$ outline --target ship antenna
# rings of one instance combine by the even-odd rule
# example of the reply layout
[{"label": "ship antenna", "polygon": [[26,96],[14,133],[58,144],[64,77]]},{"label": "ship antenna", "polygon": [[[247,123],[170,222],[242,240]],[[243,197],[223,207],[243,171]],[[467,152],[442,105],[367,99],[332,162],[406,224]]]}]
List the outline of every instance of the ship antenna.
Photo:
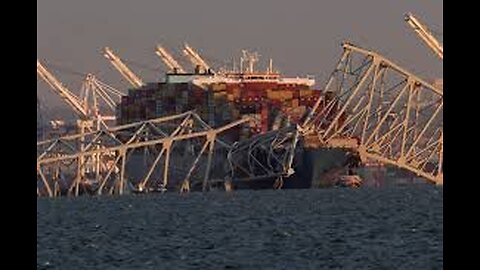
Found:
[{"label": "ship antenna", "polygon": [[246,59],[247,50],[246,52],[246,50],[242,50],[242,56],[240,58],[240,73],[243,73],[244,71],[243,67],[243,63]]}]

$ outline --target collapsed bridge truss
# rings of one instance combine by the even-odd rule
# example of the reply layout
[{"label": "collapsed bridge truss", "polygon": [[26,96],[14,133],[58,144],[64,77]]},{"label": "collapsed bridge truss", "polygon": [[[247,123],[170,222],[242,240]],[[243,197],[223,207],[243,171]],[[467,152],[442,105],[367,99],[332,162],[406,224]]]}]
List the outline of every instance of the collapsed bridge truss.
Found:
[{"label": "collapsed bridge truss", "polygon": [[98,131],[78,134],[40,142],[37,143],[37,195],[53,197],[64,194],[68,195],[91,194],[122,194],[127,190],[143,192],[161,189],[178,189],[182,191],[188,191],[192,185],[200,186],[204,191],[210,187],[209,179],[224,176],[214,174],[217,172],[222,172],[222,168],[213,170],[213,168],[224,166],[226,154],[231,146],[220,138],[222,134],[250,120],[246,118],[215,129],[210,127],[195,112],[187,112],[181,114],[109,128],[102,129]]},{"label": "collapsed bridge truss", "polygon": [[405,169],[434,183],[443,184],[443,91],[407,71],[377,53],[348,44],[343,44],[344,51],[339,62],[325,87],[325,92],[332,92],[334,98],[327,102],[323,97],[319,99],[301,127],[303,134],[316,134],[323,147],[347,147],[358,151],[363,161],[371,160]]},{"label": "collapsed bridge truss", "polygon": [[281,188],[283,184],[283,178],[288,177],[294,173],[293,165],[297,144],[300,134],[298,130],[295,126],[291,126],[281,129],[271,131],[233,144],[228,153],[227,158],[230,168],[230,177],[236,181],[254,181],[263,180],[271,178],[277,179],[273,187]]},{"label": "collapsed bridge truss", "polygon": [[39,196],[77,195],[81,193],[100,194],[123,194],[127,189],[142,192],[164,188],[188,191],[193,187],[208,191],[215,179],[252,180],[273,177],[281,178],[292,175],[295,152],[300,141],[310,141],[313,136],[319,147],[330,147],[347,148],[358,153],[363,162],[373,161],[405,169],[433,183],[443,184],[443,91],[407,71],[377,53],[344,43],[341,58],[325,87],[324,92],[301,125],[268,132],[237,143],[222,140],[219,136],[251,119],[246,118],[215,129],[211,128],[195,113],[191,112],[58,138],[37,143],[37,192]]}]

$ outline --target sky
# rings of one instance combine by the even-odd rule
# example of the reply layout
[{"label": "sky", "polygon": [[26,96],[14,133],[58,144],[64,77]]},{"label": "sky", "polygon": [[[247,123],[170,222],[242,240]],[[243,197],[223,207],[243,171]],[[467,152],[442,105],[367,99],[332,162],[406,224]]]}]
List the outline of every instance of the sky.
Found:
[{"label": "sky", "polygon": [[[379,53],[422,78],[430,80],[443,77],[443,64],[404,22],[404,13],[410,12],[427,25],[439,40],[443,41],[443,2],[432,0],[322,0],[241,0],[190,0],[139,0],[135,1],[121,0],[37,0],[37,57],[73,92],[78,93],[83,79],[79,74],[93,73],[102,81],[124,92],[130,86],[101,54],[102,47],[108,46],[122,58],[127,60],[130,68],[146,82],[159,81],[167,69],[153,51],[157,43],[163,44],[179,61],[184,62],[180,49],[185,41],[197,50],[204,58],[215,66],[239,57],[242,49],[257,51],[260,55],[259,65],[264,67],[271,57],[274,67],[285,75],[296,76],[314,75],[316,79],[318,89],[322,88],[340,56],[342,42],[347,41],[359,46]],[[38,79],[37,94],[46,107],[52,110],[69,108],[55,96],[44,82]]]}]

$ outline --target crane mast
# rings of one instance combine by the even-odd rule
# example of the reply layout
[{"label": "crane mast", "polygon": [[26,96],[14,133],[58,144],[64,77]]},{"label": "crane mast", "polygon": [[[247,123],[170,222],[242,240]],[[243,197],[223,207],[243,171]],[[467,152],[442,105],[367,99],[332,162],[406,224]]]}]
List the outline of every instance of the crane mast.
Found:
[{"label": "crane mast", "polygon": [[[84,151],[88,147],[85,141],[86,137],[85,132],[99,131],[103,127],[108,128],[102,117],[99,112],[98,106],[97,95],[103,99],[108,98],[102,87],[92,74],[88,73],[82,86],[82,95],[80,99],[65,87],[37,60],[37,72],[44,81],[51,86],[55,93],[59,95],[79,116],[77,123],[80,135],[80,151]],[[78,195],[79,191],[80,183],[86,180],[87,173],[94,173],[98,176],[102,169],[102,165],[106,157],[96,154],[89,157],[79,156],[77,162],[77,168],[78,174],[74,184],[70,187],[75,189],[75,194]],[[88,105],[89,97],[93,97],[93,105]],[[101,149],[101,145],[96,145],[91,148],[97,150]],[[114,157],[115,153],[110,151],[109,155]],[[38,97],[37,102],[38,105]]]},{"label": "crane mast", "polygon": [[190,61],[193,65],[198,66],[204,70],[207,71],[211,68],[210,67],[200,56],[194,49],[187,44],[185,42],[183,52],[188,57]]},{"label": "crane mast", "polygon": [[57,94],[77,113],[81,119],[88,119],[88,111],[80,100],[72,92],[62,85],[62,83],[55,78],[37,59],[37,74],[50,86],[53,91]]},{"label": "crane mast", "polygon": [[172,71],[176,73],[186,73],[185,71],[179,63],[162,47],[163,46],[157,45],[156,49],[156,53],[162,60],[167,67]]},{"label": "crane mast", "polygon": [[130,84],[136,88],[138,88],[144,85],[143,81],[137,76],[123,63],[119,57],[115,55],[111,49],[105,46],[104,51],[104,55],[111,63]]},{"label": "crane mast", "polygon": [[434,52],[442,61],[443,59],[443,47],[441,43],[431,34],[426,26],[425,26],[417,19],[410,13],[405,14],[405,20],[409,25],[417,34]]}]

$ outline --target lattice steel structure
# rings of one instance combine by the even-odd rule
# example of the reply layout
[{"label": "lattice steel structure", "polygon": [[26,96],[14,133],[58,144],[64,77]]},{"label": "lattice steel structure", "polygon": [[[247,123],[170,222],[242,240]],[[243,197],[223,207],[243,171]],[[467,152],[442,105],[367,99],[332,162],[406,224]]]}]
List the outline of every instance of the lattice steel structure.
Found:
[{"label": "lattice steel structure", "polygon": [[[93,74],[87,74],[82,83],[80,91],[80,96],[78,96],[66,87],[42,64],[37,59],[37,74],[51,87],[52,91],[62,99],[72,110],[78,116],[77,123],[78,129],[80,133],[100,130],[101,126],[106,125],[106,121],[110,121],[115,120],[116,105],[120,100],[123,95],[123,93],[97,79]],[[106,105],[109,110],[108,114],[100,113],[100,105]]]},{"label": "lattice steel structure", "polygon": [[325,91],[333,93],[333,99],[327,103],[323,97],[319,99],[301,127],[303,134],[317,134],[320,142],[324,147],[345,147],[358,151],[363,161],[371,160],[405,169],[434,183],[443,184],[443,91],[409,72],[377,53],[349,44],[343,44],[344,51],[339,62],[325,87]]},{"label": "lattice steel structure", "polygon": [[255,136],[249,139],[235,143],[231,148],[228,154],[228,160],[230,168],[231,179],[235,181],[251,181],[262,180],[272,178],[277,179],[274,187],[281,188],[283,184],[283,178],[290,176],[294,173],[293,164],[297,143],[300,134],[294,125],[278,130],[271,131],[265,134]]},{"label": "lattice steel structure", "polygon": [[[210,127],[195,112],[187,112],[181,114],[109,128],[104,128],[98,131],[82,133],[37,143],[37,195],[42,196],[49,196],[91,194],[122,194],[128,190],[141,192],[154,191],[160,189],[173,189],[177,188],[182,191],[190,190],[191,185],[200,183],[203,190],[207,190],[210,186],[209,180],[214,177],[221,177],[212,172],[212,168],[216,168],[215,172],[222,172],[217,167],[225,163],[226,155],[230,145],[220,139],[220,135],[237,126],[251,120],[246,118],[215,129]],[[139,160],[144,162],[140,167]]]}]

